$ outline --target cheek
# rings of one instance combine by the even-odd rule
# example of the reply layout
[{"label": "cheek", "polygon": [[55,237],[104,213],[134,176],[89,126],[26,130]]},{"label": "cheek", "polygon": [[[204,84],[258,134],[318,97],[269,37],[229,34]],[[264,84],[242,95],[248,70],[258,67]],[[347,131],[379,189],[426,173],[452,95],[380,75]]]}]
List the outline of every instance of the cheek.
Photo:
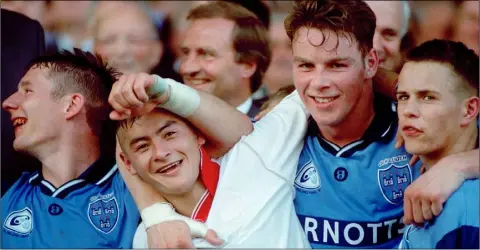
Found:
[{"label": "cheek", "polygon": [[143,63],[144,59],[149,56],[149,51],[153,50],[151,46],[139,46],[137,47],[132,47],[131,49],[133,54],[135,58],[136,59],[140,61],[140,63]]}]

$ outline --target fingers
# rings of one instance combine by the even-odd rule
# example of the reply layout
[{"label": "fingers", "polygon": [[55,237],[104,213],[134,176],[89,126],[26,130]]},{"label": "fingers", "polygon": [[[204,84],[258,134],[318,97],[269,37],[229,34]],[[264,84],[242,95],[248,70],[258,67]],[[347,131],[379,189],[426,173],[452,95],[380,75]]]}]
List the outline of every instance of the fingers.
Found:
[{"label": "fingers", "polygon": [[219,237],[218,236],[215,231],[214,231],[210,229],[206,232],[205,238],[208,242],[214,246],[219,246],[223,245],[224,241]]},{"label": "fingers", "polygon": [[418,155],[413,155],[410,161],[409,160],[409,165],[412,166],[414,166],[418,161],[420,159]]},{"label": "fingers", "polygon": [[422,221],[419,221],[419,223],[422,223],[431,220],[433,217],[432,208],[432,204],[429,200],[423,199],[421,202],[422,215],[423,215]]},{"label": "fingers", "polygon": [[413,207],[410,199],[405,199],[404,202],[404,212],[403,223],[406,225],[412,224],[413,220]]},{"label": "fingers", "polygon": [[419,199],[415,199],[417,200],[414,200],[412,204],[413,204],[413,214],[414,222],[415,224],[419,224],[423,222],[423,213],[422,209],[421,200]]},{"label": "fingers", "polygon": [[431,209],[434,216],[439,216],[443,209],[443,204],[438,202],[433,202],[431,205]]},{"label": "fingers", "polygon": [[396,139],[395,145],[394,147],[398,149],[399,148],[404,144],[404,140],[402,136],[401,137],[401,133],[400,130],[397,130]]},{"label": "fingers", "polygon": [[145,89],[148,85],[152,83],[152,78],[149,74],[141,73],[139,74],[132,74],[127,76],[123,76],[113,85],[112,90],[109,97],[109,102],[115,111],[110,114],[110,119],[118,120],[128,118],[131,114],[132,109],[140,108],[144,106],[149,100],[148,96]]}]

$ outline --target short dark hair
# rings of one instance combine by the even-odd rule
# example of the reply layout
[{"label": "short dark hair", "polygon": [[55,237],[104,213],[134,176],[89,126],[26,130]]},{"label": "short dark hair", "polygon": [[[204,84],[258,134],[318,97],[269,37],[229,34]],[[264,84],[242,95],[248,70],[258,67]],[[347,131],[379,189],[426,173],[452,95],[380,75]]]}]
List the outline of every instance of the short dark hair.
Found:
[{"label": "short dark hair", "polygon": [[435,39],[423,43],[409,51],[406,56],[406,62],[414,62],[429,61],[441,63],[445,63],[451,66],[453,71],[466,81],[470,86],[478,91],[479,87],[479,76],[478,72],[479,66],[479,56],[471,49],[469,49],[464,43],[445,40]]},{"label": "short dark hair", "polygon": [[216,1],[200,5],[188,12],[187,20],[192,20],[216,18],[221,18],[235,22],[235,27],[232,34],[233,46],[236,53],[236,62],[243,63],[256,62],[257,68],[251,79],[251,83],[250,88],[252,93],[258,90],[262,83],[262,79],[271,61],[271,50],[269,42],[269,37],[265,27],[255,14],[243,7],[237,4],[223,1]]},{"label": "short dark hair", "polygon": [[[352,35],[358,43],[363,57],[367,54],[373,46],[373,39],[376,26],[376,18],[374,13],[364,1],[358,0],[304,0],[296,2],[293,10],[285,20],[284,24],[288,36],[293,41],[298,30],[303,27],[310,28],[315,28],[320,30],[327,29],[335,32],[337,36],[344,35],[347,39],[350,38],[353,43]],[[323,45],[328,38],[324,36],[324,41],[317,46]]]},{"label": "short dark hair", "polygon": [[49,71],[47,75],[52,81],[53,85],[50,95],[52,100],[57,100],[69,93],[77,92],[84,96],[87,116],[87,122],[92,131],[96,136],[100,136],[104,122],[108,120],[111,109],[108,102],[108,96],[113,85],[120,75],[116,70],[108,66],[98,54],[93,54],[88,52],[84,52],[79,49],[74,48],[73,52],[65,50],[57,53],[38,57],[30,61],[25,68],[25,72],[34,68],[47,68]]}]

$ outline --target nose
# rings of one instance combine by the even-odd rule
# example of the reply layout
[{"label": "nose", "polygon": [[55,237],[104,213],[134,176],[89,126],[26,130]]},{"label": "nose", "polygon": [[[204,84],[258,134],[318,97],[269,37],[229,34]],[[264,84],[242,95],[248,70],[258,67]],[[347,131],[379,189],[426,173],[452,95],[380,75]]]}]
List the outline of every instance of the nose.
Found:
[{"label": "nose", "polygon": [[407,118],[413,118],[418,117],[419,113],[418,108],[416,101],[411,99],[407,100],[408,101],[399,102],[398,107],[398,112]]},{"label": "nose", "polygon": [[319,90],[323,89],[327,89],[331,87],[332,85],[332,81],[328,75],[329,74],[322,69],[318,69],[316,73],[311,85]]},{"label": "nose", "polygon": [[373,40],[373,46],[377,52],[378,54],[379,59],[383,59],[385,56],[385,51],[383,41],[381,34],[378,33],[380,32],[375,32]]},{"label": "nose", "polygon": [[169,156],[171,155],[171,150],[165,142],[155,142],[153,146],[154,146],[154,151],[153,160],[156,161],[167,161]]},{"label": "nose", "polygon": [[196,56],[194,55],[186,55],[181,58],[180,73],[180,74],[184,75],[193,76],[197,74],[200,71],[201,67]]},{"label": "nose", "polygon": [[20,101],[20,95],[16,92],[7,98],[2,104],[2,108],[7,111],[10,112],[14,110],[18,109]]}]

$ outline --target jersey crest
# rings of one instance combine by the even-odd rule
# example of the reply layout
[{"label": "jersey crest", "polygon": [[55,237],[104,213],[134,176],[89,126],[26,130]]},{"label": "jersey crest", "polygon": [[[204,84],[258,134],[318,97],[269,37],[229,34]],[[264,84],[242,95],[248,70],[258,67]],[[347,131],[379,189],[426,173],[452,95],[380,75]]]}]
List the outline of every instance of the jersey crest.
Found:
[{"label": "jersey crest", "polygon": [[118,205],[116,198],[112,195],[106,195],[106,197],[97,199],[89,203],[88,208],[88,217],[92,225],[98,230],[106,234],[110,233],[115,227],[117,223],[119,215],[118,214],[119,210]]},{"label": "jersey crest", "polygon": [[411,184],[412,180],[412,175],[411,170],[408,164],[402,166],[398,166],[392,163],[388,168],[378,170],[378,181],[379,187],[384,197],[389,203],[394,204],[400,204],[403,200],[405,189]]},{"label": "jersey crest", "polygon": [[4,228],[12,232],[20,235],[23,236],[29,235],[32,231],[33,227],[33,215],[31,210],[27,207],[26,207],[21,210],[14,211],[9,214],[5,220],[4,224]]},{"label": "jersey crest", "polygon": [[312,161],[309,161],[302,167],[296,176],[295,181],[295,186],[300,189],[307,191],[314,191],[320,189],[321,185],[321,181],[316,168]]}]

